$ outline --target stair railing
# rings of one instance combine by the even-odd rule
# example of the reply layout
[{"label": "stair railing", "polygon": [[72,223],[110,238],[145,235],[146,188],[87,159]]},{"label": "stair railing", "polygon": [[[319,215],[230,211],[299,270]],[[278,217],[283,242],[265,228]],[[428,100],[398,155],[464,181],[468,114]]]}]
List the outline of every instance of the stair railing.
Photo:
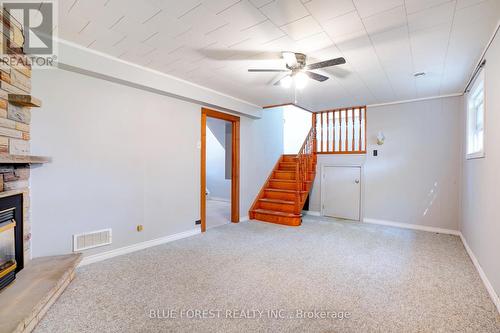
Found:
[{"label": "stair railing", "polygon": [[309,175],[316,170],[312,169],[316,167],[316,148],[317,150],[315,127],[313,126],[310,130],[299,152],[296,157],[297,161],[295,173],[296,187],[295,214],[299,215],[301,213],[302,203],[302,192],[308,190],[308,186],[307,182],[311,180]]}]

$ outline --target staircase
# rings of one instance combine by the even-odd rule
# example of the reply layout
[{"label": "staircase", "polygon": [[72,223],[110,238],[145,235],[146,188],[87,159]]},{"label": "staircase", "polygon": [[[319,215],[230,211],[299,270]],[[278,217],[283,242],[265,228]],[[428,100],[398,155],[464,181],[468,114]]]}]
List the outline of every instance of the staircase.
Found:
[{"label": "staircase", "polygon": [[316,138],[314,128],[312,128],[309,133],[302,147],[297,155],[282,155],[279,159],[263,187],[254,202],[249,212],[249,219],[291,226],[297,226],[301,225],[302,215],[302,209],[311,189],[315,177],[316,169]]}]

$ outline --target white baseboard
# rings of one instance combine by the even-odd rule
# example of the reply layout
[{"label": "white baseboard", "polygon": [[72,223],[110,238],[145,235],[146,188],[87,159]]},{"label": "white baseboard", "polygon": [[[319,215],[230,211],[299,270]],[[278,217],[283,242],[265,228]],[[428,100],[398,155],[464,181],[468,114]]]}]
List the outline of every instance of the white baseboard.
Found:
[{"label": "white baseboard", "polygon": [[191,230],[167,236],[143,242],[120,248],[92,255],[86,256],[83,258],[79,265],[79,267],[108,259],[122,255],[134,252],[159,245],[181,239],[196,235],[201,233],[200,228],[195,229]]},{"label": "white baseboard", "polygon": [[321,216],[321,213],[318,211],[304,211],[302,212],[306,215],[313,216]]},{"label": "white baseboard", "polygon": [[489,295],[496,307],[499,314],[500,314],[500,299],[486,275],[472,250],[469,246],[464,236],[460,233],[459,235],[466,250],[481,278],[483,283],[488,291]]},{"label": "white baseboard", "polygon": [[389,226],[415,230],[431,232],[436,233],[446,234],[460,236],[460,232],[457,230],[447,229],[427,226],[411,224],[389,221],[374,219],[366,218],[362,221],[366,223],[375,224]]},{"label": "white baseboard", "polygon": [[240,222],[242,222],[249,221],[249,217],[248,215],[246,216],[240,216]]}]

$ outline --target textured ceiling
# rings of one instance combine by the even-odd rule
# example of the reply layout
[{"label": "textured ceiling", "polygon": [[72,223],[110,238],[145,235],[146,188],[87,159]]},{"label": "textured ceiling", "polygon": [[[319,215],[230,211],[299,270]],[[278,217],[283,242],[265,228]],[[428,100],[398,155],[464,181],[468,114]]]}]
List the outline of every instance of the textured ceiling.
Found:
[{"label": "textured ceiling", "polygon": [[[292,102],[314,110],[343,106],[379,103],[457,93],[462,91],[471,72],[500,18],[500,0],[274,0],[86,0],[59,0],[59,37],[101,52],[193,82],[261,106]],[[248,73],[247,68],[281,68],[285,65],[278,52],[285,50],[306,53],[311,62],[342,56],[346,58],[348,64],[318,71],[332,78],[324,83],[311,82],[303,91],[296,91],[271,85],[279,77],[275,74]],[[427,73],[424,77],[416,78],[412,74],[423,71]]]}]

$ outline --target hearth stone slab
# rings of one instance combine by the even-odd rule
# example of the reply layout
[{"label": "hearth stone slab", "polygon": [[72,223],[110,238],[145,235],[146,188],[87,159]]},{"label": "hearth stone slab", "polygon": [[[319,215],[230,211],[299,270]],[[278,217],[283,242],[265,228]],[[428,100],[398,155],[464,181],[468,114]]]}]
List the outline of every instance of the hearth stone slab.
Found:
[{"label": "hearth stone slab", "polygon": [[81,254],[73,254],[69,255],[35,258],[17,276],[15,281],[0,293],[0,332],[5,333],[16,332],[14,333],[27,332],[31,332],[50,307],[66,288],[73,279],[75,275],[75,270],[81,259]]}]

